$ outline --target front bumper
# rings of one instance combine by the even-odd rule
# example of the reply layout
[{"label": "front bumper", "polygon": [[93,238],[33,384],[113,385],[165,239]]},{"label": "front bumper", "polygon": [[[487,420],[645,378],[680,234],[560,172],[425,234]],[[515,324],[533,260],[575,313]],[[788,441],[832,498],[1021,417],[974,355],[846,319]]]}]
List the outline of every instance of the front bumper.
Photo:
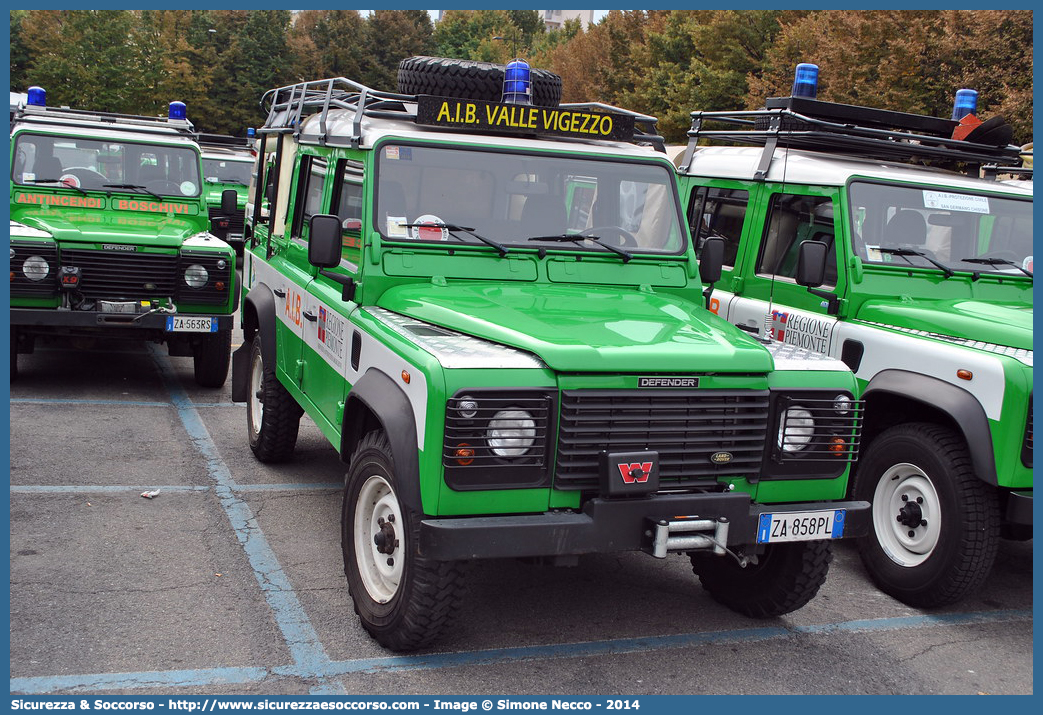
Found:
[{"label": "front bumper", "polygon": [[420,525],[419,548],[421,555],[439,561],[513,557],[557,556],[641,550],[652,551],[653,527],[656,522],[683,516],[697,516],[701,519],[716,520],[726,518],[729,523],[727,546],[732,547],[755,544],[760,514],[831,509],[846,509],[844,538],[869,534],[871,519],[869,502],[857,501],[770,505],[752,503],[748,494],[738,492],[723,494],[661,494],[635,499],[590,499],[580,512],[568,511],[523,515],[423,519]]},{"label": "front bumper", "polygon": [[[54,309],[12,308],[10,312],[12,326],[35,328],[51,329],[60,333],[62,328],[77,329],[124,329],[144,331],[152,330],[166,332],[168,313],[137,314],[123,313],[105,313],[94,311],[81,311]],[[233,326],[233,315],[200,314],[199,317],[213,317],[217,322],[219,331],[230,330]],[[179,315],[187,316],[191,314],[183,313]],[[187,333],[176,333],[182,335]]]}]

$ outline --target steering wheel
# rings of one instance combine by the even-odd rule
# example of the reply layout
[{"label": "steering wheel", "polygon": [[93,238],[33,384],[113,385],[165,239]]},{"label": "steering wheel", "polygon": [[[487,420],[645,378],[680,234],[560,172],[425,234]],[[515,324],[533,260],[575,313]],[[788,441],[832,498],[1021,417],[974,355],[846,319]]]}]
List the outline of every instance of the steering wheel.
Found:
[{"label": "steering wheel", "polygon": [[619,247],[626,247],[638,248],[639,244],[636,237],[630,232],[619,226],[603,226],[601,227],[592,227],[582,231],[577,235],[586,236],[602,236],[606,233],[613,234],[621,239],[617,245]]},{"label": "steering wheel", "polygon": [[153,180],[145,182],[145,187],[149,190],[162,195],[184,196],[180,185],[174,182],[165,180]]},{"label": "steering wheel", "polygon": [[108,180],[100,173],[91,169],[78,167],[64,169],[63,174],[70,174],[74,176],[79,180],[81,188],[101,188]]}]

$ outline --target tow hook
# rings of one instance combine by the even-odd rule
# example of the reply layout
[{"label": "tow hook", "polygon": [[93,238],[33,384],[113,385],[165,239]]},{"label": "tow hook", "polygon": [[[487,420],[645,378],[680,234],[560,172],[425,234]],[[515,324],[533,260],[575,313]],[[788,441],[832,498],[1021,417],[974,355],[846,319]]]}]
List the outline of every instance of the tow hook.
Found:
[{"label": "tow hook", "polygon": [[669,552],[683,552],[708,550],[717,555],[727,554],[726,548],[730,521],[725,516],[714,519],[704,519],[693,517],[675,517],[671,520],[664,519],[656,520],[651,531],[652,541],[651,554],[657,558],[665,558]]}]

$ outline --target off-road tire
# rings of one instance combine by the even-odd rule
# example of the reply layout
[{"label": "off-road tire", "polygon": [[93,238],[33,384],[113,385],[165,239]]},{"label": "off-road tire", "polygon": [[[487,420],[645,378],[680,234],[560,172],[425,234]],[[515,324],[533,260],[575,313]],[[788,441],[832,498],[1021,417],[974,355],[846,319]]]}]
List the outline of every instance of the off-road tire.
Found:
[{"label": "off-road tire", "polygon": [[[416,56],[403,59],[399,64],[397,79],[398,92],[409,94],[422,94],[497,102],[502,100],[505,66],[489,62],[425,56]],[[536,106],[555,107],[561,102],[562,85],[561,76],[547,70],[532,68],[531,73],[532,104]]]},{"label": "off-road tire", "polygon": [[225,384],[229,369],[231,350],[231,330],[223,330],[200,338],[193,351],[194,375],[195,381],[200,387],[219,388]]},{"label": "off-road tire", "polygon": [[[873,521],[869,535],[857,540],[860,556],[871,578],[882,591],[911,606],[928,608],[951,604],[981,586],[991,570],[1000,544],[1000,517],[998,493],[975,475],[966,442],[951,428],[927,423],[910,423],[892,427],[875,438],[859,461],[854,488],[854,498],[871,501]],[[912,501],[925,499],[917,505],[926,524],[912,528],[897,520],[900,515],[908,522],[903,494]]]},{"label": "off-road tire", "polygon": [[[419,525],[421,517],[398,499],[398,481],[387,436],[381,429],[368,433],[361,439],[352,457],[346,477],[341,520],[344,569],[355,610],[365,630],[381,645],[393,651],[411,651],[426,647],[445,631],[459,607],[463,592],[463,565],[459,562],[435,562],[418,554]],[[377,551],[375,525],[389,513],[396,516],[393,522],[394,550],[390,553]]]},{"label": "off-road tire", "polygon": [[278,380],[273,368],[263,364],[260,335],[256,335],[252,344],[247,403],[247,423],[249,444],[257,459],[264,463],[274,463],[287,460],[292,456],[298,435],[300,419],[304,411],[293,397]]},{"label": "off-road tire", "polygon": [[715,556],[699,553],[690,554],[693,570],[697,574],[704,589],[718,602],[734,611],[752,618],[771,618],[795,611],[808,603],[816,594],[826,579],[833,556],[831,542],[826,540],[770,544],[758,558],[758,563],[750,564],[743,568],[729,556]]}]

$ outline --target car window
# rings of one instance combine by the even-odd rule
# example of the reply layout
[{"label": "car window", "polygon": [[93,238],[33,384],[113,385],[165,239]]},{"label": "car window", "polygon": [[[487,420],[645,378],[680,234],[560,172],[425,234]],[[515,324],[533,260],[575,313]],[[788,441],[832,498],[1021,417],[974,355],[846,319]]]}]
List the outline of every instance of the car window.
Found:
[{"label": "car window", "polygon": [[361,226],[363,199],[362,174],[361,163],[342,159],[338,163],[337,174],[339,187],[335,185],[334,202],[331,211],[341,220],[342,256],[349,261],[356,264],[360,261],[361,239]]},{"label": "car window", "polygon": [[688,209],[688,221],[698,254],[704,239],[711,236],[722,237],[725,241],[723,266],[734,267],[736,260],[749,199],[749,192],[742,189],[699,187],[692,193]]},{"label": "car window", "polygon": [[306,155],[301,158],[298,177],[295,216],[291,235],[308,241],[309,234],[309,221],[312,216],[323,213],[322,202],[325,184],[327,163],[324,158]]},{"label": "car window", "polygon": [[834,241],[834,202],[828,197],[784,194],[774,194],[771,201],[766,229],[757,264],[757,273],[764,275],[792,278],[796,275],[797,258],[800,244],[807,240],[819,241],[827,244],[827,265],[824,285],[835,286],[837,277],[837,265]]}]

